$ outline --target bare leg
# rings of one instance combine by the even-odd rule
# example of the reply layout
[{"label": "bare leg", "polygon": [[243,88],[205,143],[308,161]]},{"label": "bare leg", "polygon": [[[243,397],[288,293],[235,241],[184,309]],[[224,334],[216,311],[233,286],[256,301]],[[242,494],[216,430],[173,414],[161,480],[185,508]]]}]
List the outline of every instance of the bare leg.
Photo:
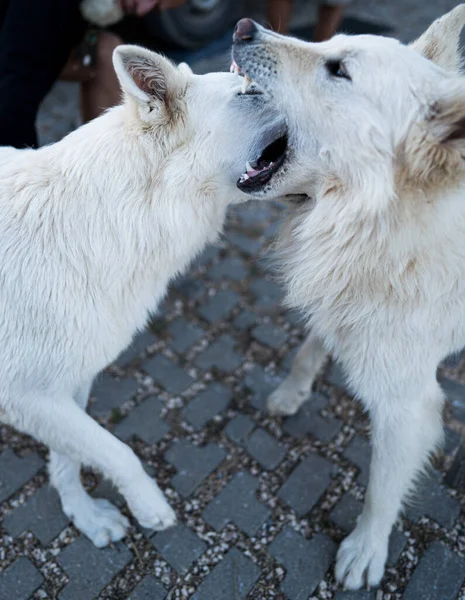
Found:
[{"label": "bare leg", "polygon": [[272,414],[281,415],[291,415],[296,413],[305,401],[309,399],[314,380],[321,370],[327,357],[327,353],[322,344],[321,340],[311,332],[300,349],[293,363],[291,373],[279,387],[272,393],[268,399],[268,409]]},{"label": "bare leg", "polygon": [[320,42],[328,40],[335,34],[342,20],[343,14],[343,6],[320,4],[318,12],[318,17],[313,34],[313,42]]},{"label": "bare leg", "polygon": [[349,589],[359,589],[365,582],[370,586],[378,586],[383,576],[388,550],[389,535],[404,501],[413,486],[415,478],[424,467],[430,455],[442,441],[443,430],[441,414],[443,403],[443,394],[434,378],[429,389],[420,397],[395,400],[386,396],[381,396],[371,412],[373,444],[373,456],[370,468],[370,478],[362,514],[354,530],[341,544],[337,556],[335,573],[337,580]]},{"label": "bare leg", "polygon": [[[139,460],[130,448],[100,426],[71,398],[58,398],[36,397],[30,399],[26,411],[16,414],[17,422],[11,421],[12,425],[34,436],[52,449],[50,469],[52,481],[59,491],[65,511],[86,534],[98,545],[105,545],[109,539],[120,539],[124,534],[128,521],[113,507],[105,501],[95,501],[86,494],[79,479],[79,464],[85,464],[97,469],[112,480],[126,499],[130,509],[141,525],[147,528],[161,530],[175,524],[176,517],[157,485],[145,472]],[[88,392],[88,385],[79,395],[80,401]],[[79,500],[83,502],[84,510],[80,507]]]},{"label": "bare leg", "polygon": [[87,122],[97,117],[106,109],[116,105],[120,102],[121,96],[120,88],[112,63],[112,58],[113,50],[122,42],[119,37],[111,33],[103,31],[99,33],[99,38],[97,48],[97,58],[96,63],[93,69],[93,76],[89,79],[81,84],[81,109],[83,122]]},{"label": "bare leg", "polygon": [[287,34],[289,29],[289,25],[293,4],[293,0],[269,0],[268,7],[268,22],[267,24],[272,30],[282,34]]},{"label": "bare leg", "polygon": [[[118,541],[123,538],[129,525],[128,520],[108,501],[104,499],[95,499],[89,496],[83,487],[80,477],[80,463],[63,454],[59,454],[52,450],[50,454],[49,467],[50,481],[57,490],[59,495],[64,513],[69,517],[77,528],[88,537],[98,547],[103,547],[112,542]],[[84,411],[87,403],[91,385],[84,385],[75,396],[76,402]]]}]

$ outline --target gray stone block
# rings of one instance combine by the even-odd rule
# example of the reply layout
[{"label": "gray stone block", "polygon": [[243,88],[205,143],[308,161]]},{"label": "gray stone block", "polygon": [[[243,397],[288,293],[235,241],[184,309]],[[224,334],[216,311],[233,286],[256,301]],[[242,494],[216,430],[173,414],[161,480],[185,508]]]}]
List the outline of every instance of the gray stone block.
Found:
[{"label": "gray stone block", "polygon": [[358,480],[360,484],[366,487],[368,483],[369,475],[369,469],[372,451],[368,440],[359,436],[355,436],[346,449],[343,455],[356,466],[358,467],[359,471]]},{"label": "gray stone block", "polygon": [[192,597],[192,600],[244,600],[259,577],[260,569],[247,557],[236,548],[232,548],[225,557],[206,577]]},{"label": "gray stone block", "polygon": [[233,321],[233,324],[236,329],[242,330],[246,330],[253,326],[255,326],[257,322],[257,316],[252,312],[244,308],[237,316]]},{"label": "gray stone block", "polygon": [[343,422],[331,417],[323,417],[318,413],[323,407],[327,405],[327,400],[322,394],[314,393],[309,400],[301,408],[296,415],[287,418],[283,424],[283,430],[295,437],[302,437],[308,435],[309,433],[322,440],[328,442],[336,436],[341,430]]},{"label": "gray stone block", "polygon": [[122,543],[102,549],[97,548],[85,537],[81,536],[58,555],[57,561],[69,577],[70,581],[59,595],[59,600],[88,600],[95,597],[132,558],[131,552]]},{"label": "gray stone block", "polygon": [[144,362],[143,366],[149,375],[166,390],[174,394],[178,394],[182,392],[194,381],[192,377],[185,372],[184,370],[169,359],[162,355],[158,355],[149,361]]},{"label": "gray stone block", "polygon": [[224,386],[218,383],[213,383],[197,396],[189,402],[189,404],[182,410],[183,415],[192,425],[198,429],[202,427],[211,419],[225,410],[232,398],[232,394],[230,390]]},{"label": "gray stone block", "polygon": [[147,329],[146,331],[139,333],[132,341],[128,347],[114,362],[115,365],[120,366],[125,366],[136,360],[140,355],[143,352],[150,346],[154,344],[158,341],[158,338],[149,331]]},{"label": "gray stone block", "polygon": [[50,485],[45,485],[29,498],[26,503],[18,507],[9,515],[4,519],[4,526],[8,534],[15,537],[25,531],[30,531],[45,545],[51,542],[68,524],[69,520],[63,513],[57,492]]},{"label": "gray stone block", "polygon": [[325,372],[325,378],[328,382],[337,387],[341,389],[346,389],[347,387],[346,378],[343,371],[341,367],[337,362],[331,361],[328,366]]},{"label": "gray stone block", "polygon": [[457,600],[459,591],[465,580],[465,559],[455,554],[440,542],[434,542],[427,550],[417,566],[408,584],[402,600]]},{"label": "gray stone block", "polygon": [[226,372],[232,372],[241,364],[243,357],[235,351],[236,342],[230,335],[222,335],[202,352],[195,358],[195,363],[199,368],[207,370],[215,367]]},{"label": "gray stone block", "polygon": [[41,458],[36,454],[32,453],[22,458],[17,457],[9,447],[0,454],[0,502],[4,501],[8,498],[26,483],[44,464]]},{"label": "gray stone block", "polygon": [[255,409],[265,411],[266,409],[266,402],[269,395],[278,387],[282,380],[282,378],[275,375],[272,375],[265,371],[260,366],[255,366],[252,370],[248,372],[244,379],[245,386],[251,390],[252,396],[249,401]]},{"label": "gray stone block", "polygon": [[159,398],[149,397],[133,410],[130,414],[117,424],[114,430],[115,435],[124,440],[128,440],[135,435],[147,443],[152,444],[159,442],[170,428],[162,418],[161,413],[163,406],[163,401]]},{"label": "gray stone block", "polygon": [[1,574],[0,579],[0,598],[3,600],[28,600],[42,584],[44,580],[40,572],[35,567],[30,560],[24,557],[20,557]]},{"label": "gray stone block", "polygon": [[245,253],[250,255],[254,255],[261,249],[261,244],[259,240],[246,236],[240,233],[234,232],[229,232],[227,235],[227,239],[235,246]]},{"label": "gray stone block", "polygon": [[167,591],[162,584],[155,579],[152,575],[147,575],[135,588],[128,598],[128,600],[165,600],[167,595]]},{"label": "gray stone block", "polygon": [[97,377],[95,381],[90,395],[92,400],[89,404],[89,410],[90,414],[97,417],[107,416],[115,409],[119,407],[126,401],[135,395],[138,388],[138,383],[134,378],[130,377],[121,379],[117,379],[106,374],[102,374]]},{"label": "gray stone block", "polygon": [[315,454],[311,454],[302,460],[294,470],[279,491],[279,497],[294,509],[299,517],[309,512],[323,493],[330,482],[334,467],[329,461]]},{"label": "gray stone block", "polygon": [[288,336],[280,327],[271,325],[270,323],[263,323],[253,329],[252,336],[259,342],[274,349],[280,349],[286,341]]},{"label": "gray stone block", "polygon": [[204,283],[198,279],[193,279],[189,277],[185,279],[184,278],[173,286],[177,292],[189,300],[194,301],[198,300],[206,294],[207,289]]},{"label": "gray stone block", "polygon": [[177,468],[178,472],[173,478],[172,482],[174,486],[181,495],[187,496],[193,492],[210,473],[216,469],[226,456],[226,452],[221,448],[214,444],[209,444],[203,447],[198,447],[186,440],[182,440],[173,443],[171,447],[166,453],[166,459],[170,462]]},{"label": "gray stone block", "polygon": [[459,517],[461,508],[459,502],[451,497],[441,485],[442,477],[438,471],[433,471],[421,481],[417,487],[412,505],[407,508],[406,513],[406,517],[413,521],[417,521],[422,515],[426,515],[445,527],[452,527],[455,522]]},{"label": "gray stone block", "polygon": [[204,319],[210,323],[213,323],[221,319],[224,319],[233,309],[237,304],[239,300],[239,295],[230,290],[221,290],[215,295],[209,298],[206,302],[202,304],[198,310],[198,314]]},{"label": "gray stone block", "polygon": [[281,585],[281,589],[289,600],[308,600],[326,574],[334,559],[337,545],[329,538],[322,534],[317,534],[309,541],[288,527],[286,527],[278,535],[269,548],[270,553],[286,570],[285,578]]},{"label": "gray stone block", "polygon": [[203,512],[203,518],[213,527],[217,530],[221,530],[228,522],[232,522],[245,532],[248,536],[253,536],[270,515],[270,511],[260,502],[256,499],[256,492],[258,488],[258,480],[247,472],[239,472],[234,477],[226,486],[206,508]]},{"label": "gray stone block", "polygon": [[254,304],[254,308],[259,309],[269,309],[279,307],[284,296],[282,288],[275,283],[264,279],[257,279],[250,284],[250,289],[256,299]]},{"label": "gray stone block", "polygon": [[239,414],[230,421],[225,429],[225,432],[228,436],[231,439],[235,442],[240,445],[245,445],[248,440],[251,433],[255,426],[255,424],[247,415]]},{"label": "gray stone block", "polygon": [[263,429],[257,428],[250,436],[246,445],[249,454],[262,465],[265,469],[270,470],[274,469],[282,460],[286,454],[286,449],[276,441],[276,439]]},{"label": "gray stone block", "polygon": [[206,266],[218,257],[220,250],[218,246],[211,245],[206,248],[194,261],[192,266],[194,269],[200,266]]},{"label": "gray stone block", "polygon": [[439,375],[438,380],[447,397],[448,402],[451,407],[453,416],[458,419],[463,423],[465,423],[465,386],[458,382]]},{"label": "gray stone block", "polygon": [[236,257],[230,257],[232,258],[227,258],[221,261],[208,270],[208,275],[211,279],[218,280],[224,279],[237,281],[241,281],[247,277],[248,273],[243,260]]},{"label": "gray stone block", "polygon": [[202,540],[190,529],[181,522],[176,527],[156,534],[152,537],[152,542],[154,546],[164,558],[177,572],[182,574],[186,573],[192,564],[203,554],[207,547],[206,543]]},{"label": "gray stone block", "polygon": [[206,332],[199,326],[186,321],[182,316],[173,321],[168,328],[168,331],[172,339],[171,340],[170,345],[177,353],[182,353],[189,349],[194,344],[204,337]]},{"label": "gray stone block", "polygon": [[377,589],[366,590],[362,589],[360,590],[348,591],[340,590],[335,594],[334,600],[377,600]]}]

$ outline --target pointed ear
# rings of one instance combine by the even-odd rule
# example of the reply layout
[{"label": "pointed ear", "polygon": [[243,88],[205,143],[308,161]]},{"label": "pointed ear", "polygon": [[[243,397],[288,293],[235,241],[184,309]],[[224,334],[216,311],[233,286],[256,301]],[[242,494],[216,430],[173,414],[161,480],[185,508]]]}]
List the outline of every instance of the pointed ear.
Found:
[{"label": "pointed ear", "polygon": [[146,117],[155,110],[169,109],[171,103],[179,97],[184,89],[185,77],[170,61],[160,55],[141,47],[128,45],[120,45],[113,52],[113,64],[121,86],[125,94],[135,100],[141,110],[141,115]]},{"label": "pointed ear", "polygon": [[462,57],[459,48],[460,35],[465,23],[465,4],[460,4],[450,12],[433,22],[423,35],[409,46],[413,49],[446,70],[456,73],[460,71]]},{"label": "pointed ear", "polygon": [[457,149],[465,152],[465,78],[459,77],[453,77],[444,81],[436,88],[435,92],[436,98],[431,104],[428,111],[425,122],[429,136],[438,142],[446,149]]}]

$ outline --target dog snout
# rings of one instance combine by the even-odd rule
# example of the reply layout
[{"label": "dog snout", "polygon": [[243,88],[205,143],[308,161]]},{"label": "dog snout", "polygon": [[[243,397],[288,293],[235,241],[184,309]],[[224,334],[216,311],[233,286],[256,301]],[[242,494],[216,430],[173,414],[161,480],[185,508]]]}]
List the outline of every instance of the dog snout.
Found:
[{"label": "dog snout", "polygon": [[253,41],[254,38],[258,30],[256,23],[250,18],[243,18],[236,24],[233,36],[233,42],[242,41]]}]

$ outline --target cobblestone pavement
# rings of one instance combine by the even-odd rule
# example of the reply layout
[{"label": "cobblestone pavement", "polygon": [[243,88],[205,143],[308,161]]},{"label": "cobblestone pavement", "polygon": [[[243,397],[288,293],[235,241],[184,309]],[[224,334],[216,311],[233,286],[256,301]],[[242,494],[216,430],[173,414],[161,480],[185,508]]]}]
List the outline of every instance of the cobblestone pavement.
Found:
[{"label": "cobblestone pavement", "polygon": [[[46,448],[4,426],[0,430],[0,599],[121,600],[189,598],[195,600],[289,599],[368,600],[453,600],[465,598],[465,496],[453,487],[454,454],[465,432],[465,356],[445,362],[439,374],[448,395],[445,451],[421,485],[416,502],[393,532],[386,575],[379,590],[347,593],[336,587],[331,571],[337,545],[356,522],[367,482],[370,451],[367,420],[346,390],[340,369],[331,362],[318,380],[311,400],[295,418],[270,418],[265,411],[265,398],[283,378],[303,337],[298,316],[281,308],[282,296],[264,252],[277,227],[283,209],[271,204],[254,204],[232,209],[222,241],[204,252],[185,277],[176,281],[157,316],[124,354],[95,383],[88,411],[103,425],[130,444],[162,486],[180,518],[178,528],[157,534],[139,529],[134,521],[126,539],[110,548],[98,550],[71,525],[61,512],[56,493],[49,487],[45,470]],[[433,17],[454,5],[450,2],[414,4],[412,0],[403,3],[402,24],[393,12],[392,3],[356,0],[352,12],[397,26],[401,36],[415,37]],[[43,140],[58,139],[77,123],[75,87],[59,85],[47,100],[39,122]],[[118,494],[94,473],[84,472],[85,485],[95,495],[107,497],[127,511]]]}]

